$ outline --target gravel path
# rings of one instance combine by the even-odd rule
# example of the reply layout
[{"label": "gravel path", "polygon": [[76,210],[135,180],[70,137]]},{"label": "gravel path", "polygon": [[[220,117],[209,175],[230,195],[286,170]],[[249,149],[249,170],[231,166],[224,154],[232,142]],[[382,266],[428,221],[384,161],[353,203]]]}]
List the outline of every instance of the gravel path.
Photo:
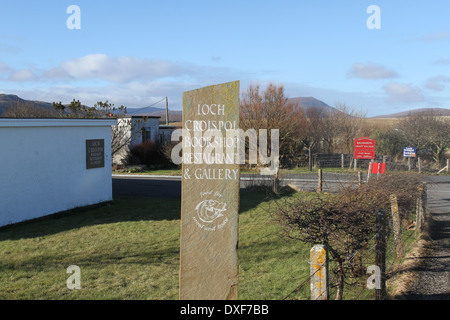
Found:
[{"label": "gravel path", "polygon": [[430,231],[430,236],[431,240],[427,242],[425,249],[426,254],[420,258],[420,263],[415,272],[417,276],[416,280],[403,298],[407,299],[424,300],[450,300],[450,177],[446,176],[449,178],[444,180],[440,179],[435,180],[436,184],[428,186],[428,211],[431,216]]}]

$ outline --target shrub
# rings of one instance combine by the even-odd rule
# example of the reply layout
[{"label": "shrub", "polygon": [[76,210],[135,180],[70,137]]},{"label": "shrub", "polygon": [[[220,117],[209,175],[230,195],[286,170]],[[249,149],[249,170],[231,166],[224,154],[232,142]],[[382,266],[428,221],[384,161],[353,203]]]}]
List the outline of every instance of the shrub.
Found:
[{"label": "shrub", "polygon": [[378,210],[390,211],[390,195],[395,193],[399,205],[403,210],[403,219],[415,207],[419,192],[420,181],[416,176],[409,174],[396,174],[394,175],[384,175],[378,179],[373,179],[358,188],[345,188],[338,194],[326,194],[320,193],[303,195],[290,202],[276,202],[276,207],[273,213],[275,219],[281,224],[284,235],[288,238],[302,241],[311,245],[318,244],[326,245],[332,256],[339,266],[338,294],[341,294],[343,290],[345,270],[345,262],[359,250],[365,247],[376,233],[376,218]]},{"label": "shrub", "polygon": [[130,165],[146,165],[147,167],[160,166],[166,165],[168,163],[167,159],[162,151],[160,147],[157,143],[149,141],[142,143],[131,148],[127,163]]}]

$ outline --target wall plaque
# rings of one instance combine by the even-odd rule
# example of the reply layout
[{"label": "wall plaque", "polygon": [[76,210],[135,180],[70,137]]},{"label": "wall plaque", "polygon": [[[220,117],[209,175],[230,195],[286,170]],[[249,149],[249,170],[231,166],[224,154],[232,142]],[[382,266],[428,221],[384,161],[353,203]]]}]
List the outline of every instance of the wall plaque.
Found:
[{"label": "wall plaque", "polygon": [[102,139],[92,139],[90,140],[86,140],[86,168],[88,169],[101,168],[105,166],[104,160],[105,156],[104,149],[104,140]]}]

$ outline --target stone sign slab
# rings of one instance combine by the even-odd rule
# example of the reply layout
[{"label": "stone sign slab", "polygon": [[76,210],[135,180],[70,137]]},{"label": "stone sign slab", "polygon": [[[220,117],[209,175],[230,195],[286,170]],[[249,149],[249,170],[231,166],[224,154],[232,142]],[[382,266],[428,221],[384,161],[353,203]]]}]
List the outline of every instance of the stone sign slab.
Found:
[{"label": "stone sign slab", "polygon": [[228,135],[239,127],[239,81],[235,81],[203,88],[183,93],[183,145],[181,220],[180,260],[180,300],[214,300],[237,299],[238,271],[238,223],[240,175],[239,164],[232,157],[236,151],[236,139]]}]

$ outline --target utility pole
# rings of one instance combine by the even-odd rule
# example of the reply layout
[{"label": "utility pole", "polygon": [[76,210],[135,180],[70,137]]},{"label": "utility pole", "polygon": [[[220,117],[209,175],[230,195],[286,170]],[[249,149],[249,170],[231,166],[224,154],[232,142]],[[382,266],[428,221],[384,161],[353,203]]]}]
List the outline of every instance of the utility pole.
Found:
[{"label": "utility pole", "polygon": [[170,124],[169,123],[169,118],[168,103],[168,99],[166,95],[166,125]]}]

